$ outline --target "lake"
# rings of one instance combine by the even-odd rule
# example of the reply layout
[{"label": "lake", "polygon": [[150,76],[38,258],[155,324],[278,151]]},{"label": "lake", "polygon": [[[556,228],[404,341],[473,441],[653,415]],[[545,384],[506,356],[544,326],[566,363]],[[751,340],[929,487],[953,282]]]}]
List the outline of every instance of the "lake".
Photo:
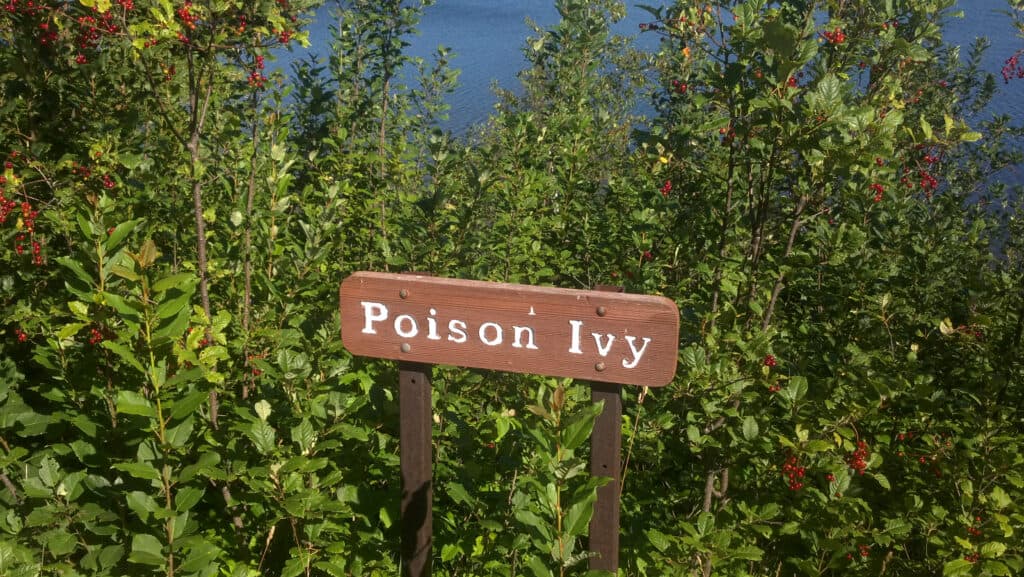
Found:
[{"label": "lake", "polygon": [[[491,89],[494,82],[503,88],[514,89],[518,87],[517,73],[525,64],[521,49],[531,31],[525,22],[528,17],[544,27],[559,21],[553,0],[438,0],[436,4],[426,10],[420,25],[420,35],[409,38],[408,54],[430,59],[439,45],[446,45],[454,54],[450,65],[461,70],[459,88],[449,97],[450,117],[445,127],[460,132],[470,125],[484,120],[492,111],[497,99]],[[1018,37],[1006,12],[1007,6],[1003,0],[960,0],[957,7],[964,12],[964,19],[953,20],[945,35],[951,43],[967,47],[979,36],[987,36],[992,43],[984,59],[984,70],[994,73],[1001,84],[1000,70],[1005,59],[1024,46],[1024,39]],[[639,34],[639,24],[651,20],[651,15],[628,2],[626,18],[615,25],[614,32],[635,37],[639,46],[649,49],[656,49],[659,36],[651,33]],[[996,112],[1009,113],[1017,119],[1024,119],[1024,99],[1021,95],[1022,80],[1008,85],[992,108]],[[329,49],[332,1],[320,11],[311,31],[312,52],[323,53]],[[285,54],[279,63],[286,63],[291,55]]]},{"label": "lake", "polygon": [[[492,90],[493,85],[515,90],[519,85],[516,75],[526,64],[522,51],[525,40],[532,32],[526,23],[528,17],[543,27],[557,23],[559,17],[552,0],[437,0],[436,4],[426,10],[420,25],[420,35],[408,38],[410,55],[430,59],[440,44],[452,49],[451,66],[460,70],[459,87],[448,97],[449,118],[442,126],[457,133],[464,132],[468,126],[484,121],[494,109],[497,99]],[[947,41],[968,48],[978,36],[987,36],[992,44],[983,59],[984,70],[994,73],[1003,90],[985,113],[1007,113],[1019,122],[1024,120],[1024,79],[1003,86],[1000,71],[1005,60],[1024,45],[1006,12],[1008,8],[1005,0],[959,0],[957,8],[965,13],[963,19],[952,19],[946,31]],[[614,25],[614,33],[635,37],[640,48],[656,50],[659,37],[654,33],[639,33],[639,24],[651,20],[650,14],[636,7],[636,3],[628,2],[626,19]],[[330,27],[334,2],[329,2],[320,12],[311,30],[312,52],[322,54],[328,52],[331,39]],[[294,52],[282,54],[278,64],[286,65],[289,60],[304,53],[301,48]],[[1016,172],[1009,175],[1009,182],[1024,183],[1024,174]]]}]

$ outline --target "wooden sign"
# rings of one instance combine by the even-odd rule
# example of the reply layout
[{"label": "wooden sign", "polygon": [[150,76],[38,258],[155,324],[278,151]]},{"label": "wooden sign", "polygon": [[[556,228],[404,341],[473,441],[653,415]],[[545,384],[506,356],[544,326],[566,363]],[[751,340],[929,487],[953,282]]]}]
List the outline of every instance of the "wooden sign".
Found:
[{"label": "wooden sign", "polygon": [[414,362],[451,365],[648,386],[665,386],[673,380],[677,359],[679,316],[675,302],[663,297],[566,289],[359,271],[344,280],[340,288],[342,341],[352,354]]}]

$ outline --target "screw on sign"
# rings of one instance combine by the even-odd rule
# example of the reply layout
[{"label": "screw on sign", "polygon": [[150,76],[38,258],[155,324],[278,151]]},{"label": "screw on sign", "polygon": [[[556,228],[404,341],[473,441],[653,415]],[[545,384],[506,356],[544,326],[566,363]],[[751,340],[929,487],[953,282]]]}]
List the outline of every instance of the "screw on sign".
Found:
[{"label": "screw on sign", "polygon": [[621,384],[664,386],[674,379],[678,349],[679,314],[675,303],[662,297],[622,294],[618,288],[590,291],[357,271],[339,286],[342,341],[352,354],[399,360],[400,437],[402,480],[402,575],[422,577],[430,574],[432,519],[430,364],[441,364],[593,380],[592,400],[604,402],[604,410],[596,422],[592,438],[591,474],[610,477],[613,481],[599,490],[590,531],[591,569],[613,571],[618,569],[618,474],[621,445]]}]

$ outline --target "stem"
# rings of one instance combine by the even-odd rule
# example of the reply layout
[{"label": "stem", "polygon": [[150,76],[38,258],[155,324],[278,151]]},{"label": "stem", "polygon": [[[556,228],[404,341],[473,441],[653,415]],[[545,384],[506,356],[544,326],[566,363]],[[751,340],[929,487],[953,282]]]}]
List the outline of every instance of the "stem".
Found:
[{"label": "stem", "polygon": [[[259,144],[259,133],[258,96],[254,89],[251,98],[253,116],[251,132],[252,146],[252,152],[248,177],[245,222],[246,222],[243,240],[243,260],[244,290],[242,324],[243,333],[248,344],[252,298],[252,219],[256,186],[256,163]],[[247,400],[249,392],[249,383],[243,381],[242,398]],[[249,366],[248,355],[248,346],[244,352],[247,370]]]},{"label": "stem", "polygon": [[151,302],[147,278],[143,274],[142,283],[142,300],[144,307],[145,320],[144,325],[144,336],[149,359],[148,374],[156,405],[156,421],[157,427],[156,434],[162,455],[161,481],[165,499],[165,510],[169,513],[165,522],[168,549],[166,577],[173,577],[175,571],[174,544],[175,521],[172,491],[173,480],[171,472],[170,457],[167,447],[166,430],[167,421],[163,415],[160,384],[157,378],[157,365],[155,352],[152,346],[152,334],[153,318],[149,304]]},{"label": "stem", "polygon": [[[805,195],[800,197],[793,213],[793,219],[787,244],[783,257],[784,259],[790,256],[797,236],[802,225],[801,216],[803,211],[806,207],[809,198]],[[765,315],[762,324],[762,330],[767,329],[770,325],[777,300],[780,293],[784,285],[785,276],[785,272],[780,272],[777,277]]]},{"label": "stem", "polygon": [[0,472],[0,480],[3,484],[8,490],[10,492],[15,503],[20,503],[20,499],[17,492],[16,488],[5,473]]},{"label": "stem", "polygon": [[[200,148],[200,141],[212,95],[213,85],[213,70],[211,66],[204,93],[200,95],[201,80],[196,72],[196,67],[193,53],[190,49],[187,53],[190,93],[190,136],[187,147],[190,154],[189,174],[192,192],[194,216],[197,238],[197,268],[199,273],[201,305],[208,321],[212,319],[208,282],[208,269],[207,246],[205,223],[203,216],[202,185],[198,170],[201,161]],[[210,391],[209,401],[211,426],[215,431],[218,427],[218,398],[216,388]],[[211,335],[207,327],[207,340]]]}]

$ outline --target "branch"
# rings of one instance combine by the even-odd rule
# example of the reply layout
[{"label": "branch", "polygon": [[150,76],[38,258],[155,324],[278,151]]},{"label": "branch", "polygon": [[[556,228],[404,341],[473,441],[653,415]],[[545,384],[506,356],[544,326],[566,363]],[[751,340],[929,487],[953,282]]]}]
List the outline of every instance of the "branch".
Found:
[{"label": "branch", "polygon": [[[794,217],[783,258],[784,259],[790,256],[797,236],[802,225],[801,215],[807,204],[808,200],[808,196],[801,196],[794,210]],[[762,324],[762,330],[766,330],[770,325],[776,303],[779,295],[784,285],[785,276],[785,272],[780,272],[773,288],[772,293]]]}]

